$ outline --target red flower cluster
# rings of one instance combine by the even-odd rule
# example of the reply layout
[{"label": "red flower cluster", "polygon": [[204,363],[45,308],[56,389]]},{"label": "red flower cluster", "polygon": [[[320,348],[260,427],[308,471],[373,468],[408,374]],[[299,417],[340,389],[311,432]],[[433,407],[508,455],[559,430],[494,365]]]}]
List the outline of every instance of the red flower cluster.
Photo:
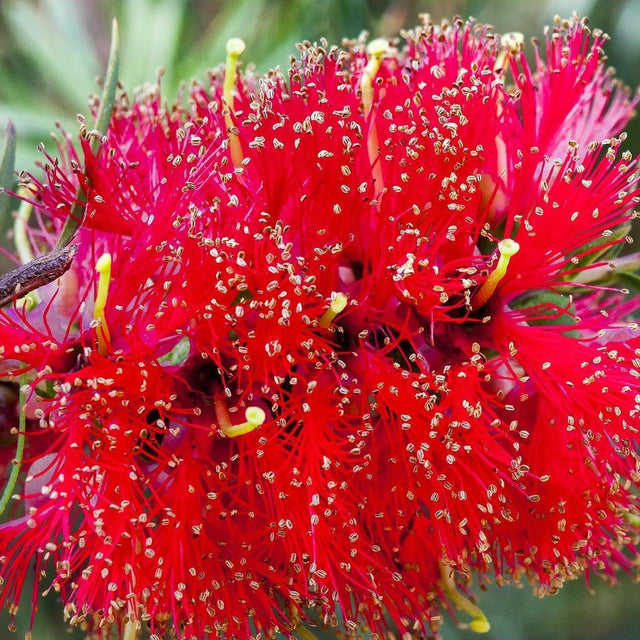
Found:
[{"label": "red flower cluster", "polygon": [[85,136],[77,153],[67,139],[34,190],[39,224],[29,230],[36,253],[50,249],[81,188],[87,212],[73,265],[59,280],[38,290],[36,306],[15,304],[0,313],[0,372],[7,384],[26,380],[26,446],[23,481],[0,532],[1,601],[16,606],[29,568],[35,564],[41,587],[59,592],[72,623],[123,626],[130,637],[138,622],[188,638],[290,632],[299,624],[338,624],[418,633],[437,629],[441,607],[466,609],[477,632],[489,628],[483,613],[461,594],[473,574],[501,581],[528,577],[546,594],[583,571],[612,577],[637,561],[640,339],[630,319],[638,304],[620,288],[638,256],[618,258],[640,193],[636,161],[618,149],[635,102],[604,70],[601,35],[576,20],[556,23],[531,66],[518,36],[501,38],[475,23],[425,24],[396,49],[381,41],[340,49],[303,45],[288,74],[242,75],[234,69],[240,43],[232,41],[226,72],[212,73],[210,86],[193,85],[186,99],[167,109],[156,86],[117,103],[107,134],[95,156]]}]

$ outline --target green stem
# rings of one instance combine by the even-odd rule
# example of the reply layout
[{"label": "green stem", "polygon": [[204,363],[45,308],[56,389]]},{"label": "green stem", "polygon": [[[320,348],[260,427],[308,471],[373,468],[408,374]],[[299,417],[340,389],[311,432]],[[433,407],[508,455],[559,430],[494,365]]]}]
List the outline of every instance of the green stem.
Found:
[{"label": "green stem", "polygon": [[445,594],[451,603],[471,616],[473,620],[469,624],[470,629],[478,633],[487,633],[490,629],[490,625],[483,611],[457,590],[453,574],[453,568],[441,560],[440,562],[441,578],[440,584]]},{"label": "green stem", "polygon": [[[114,18],[112,26],[111,49],[97,116],[95,126],[95,131],[90,144],[92,152],[96,154],[110,123],[114,107],[119,65],[119,34],[117,22]],[[82,189],[78,188],[74,204],[62,230],[56,246],[59,249],[69,244],[84,221],[86,209],[86,195]]]},{"label": "green stem", "polygon": [[19,476],[24,453],[26,429],[26,419],[25,410],[26,398],[24,388],[26,381],[26,374],[23,374],[20,378],[19,405],[20,410],[19,417],[19,426],[16,450],[16,454],[8,481],[0,500],[0,515],[3,514],[11,498]]},{"label": "green stem", "polygon": [[95,127],[99,135],[93,138],[91,142],[91,150],[95,155],[101,143],[101,139],[106,133],[111,120],[117,86],[117,78],[119,70],[119,35],[118,24],[115,17],[112,24],[111,44],[109,57],[99,109],[97,114]]}]

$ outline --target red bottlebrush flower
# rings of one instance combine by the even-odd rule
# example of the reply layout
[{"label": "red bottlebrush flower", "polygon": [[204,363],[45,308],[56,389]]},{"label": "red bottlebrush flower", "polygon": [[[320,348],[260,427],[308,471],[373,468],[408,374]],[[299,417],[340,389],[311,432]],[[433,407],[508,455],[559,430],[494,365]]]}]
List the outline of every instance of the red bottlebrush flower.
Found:
[{"label": "red bottlebrush flower", "polygon": [[632,317],[637,305],[621,288],[636,255],[618,259],[640,191],[636,160],[619,149],[635,101],[615,85],[603,67],[602,36],[576,20],[558,23],[531,65],[518,36],[501,38],[475,23],[424,24],[397,50],[382,41],[330,50],[304,45],[286,77],[276,71],[260,78],[235,71],[241,43],[232,41],[227,68],[212,74],[210,86],[193,85],[186,102],[165,108],[156,87],[119,99],[98,153],[84,137],[78,149],[65,137],[58,161],[48,157],[45,180],[31,183],[39,224],[30,231],[35,253],[51,248],[80,191],[86,212],[72,266],[59,280],[37,290],[37,300],[0,311],[0,371],[7,391],[22,376],[27,444],[9,519],[0,526],[0,600],[15,608],[27,569],[35,563],[42,587],[58,591],[72,623],[122,627],[131,638],[140,623],[187,638],[295,631],[299,624],[364,625],[375,631],[437,632],[440,608],[466,610],[476,631],[488,630],[487,618],[462,593],[473,576],[500,581],[528,578],[545,594],[576,574],[632,571],[638,556],[638,359],[640,340]]}]

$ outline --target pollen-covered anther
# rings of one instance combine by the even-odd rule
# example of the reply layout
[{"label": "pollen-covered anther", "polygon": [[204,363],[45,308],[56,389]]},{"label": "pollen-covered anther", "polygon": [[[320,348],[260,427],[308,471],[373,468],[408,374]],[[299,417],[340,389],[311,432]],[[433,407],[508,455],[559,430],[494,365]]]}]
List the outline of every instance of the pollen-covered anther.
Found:
[{"label": "pollen-covered anther", "polygon": [[454,569],[445,562],[441,560],[440,565],[441,578],[440,583],[445,595],[454,606],[470,615],[472,620],[469,624],[469,628],[476,633],[487,633],[491,626],[483,611],[457,590],[453,576]]},{"label": "pollen-covered anther", "polygon": [[496,62],[494,66],[494,71],[497,73],[502,73],[506,70],[510,57],[514,56],[522,50],[524,43],[524,34],[520,32],[509,32],[502,35],[500,45],[500,51],[496,58]]},{"label": "pollen-covered anther", "polygon": [[346,307],[348,303],[348,299],[347,295],[341,292],[332,294],[332,299],[329,307],[320,319],[320,326],[324,328],[329,328],[332,322],[338,314],[340,314]]},{"label": "pollen-covered anther", "polygon": [[495,269],[489,275],[481,287],[472,299],[472,308],[477,309],[483,306],[495,291],[499,282],[503,279],[506,274],[510,259],[519,251],[520,247],[519,243],[508,238],[498,242],[499,259]]},{"label": "pollen-covered anther", "polygon": [[216,416],[220,430],[224,433],[224,435],[231,438],[247,434],[263,424],[266,420],[266,414],[264,410],[257,406],[249,406],[245,412],[245,422],[238,424],[232,424],[226,405],[223,400],[217,398],[214,402]]},{"label": "pollen-covered anther", "polygon": [[93,315],[94,320],[97,324],[97,329],[98,353],[104,356],[108,351],[108,345],[110,341],[110,334],[104,312],[107,300],[111,274],[112,259],[110,253],[103,253],[97,261],[95,268],[99,275]]},{"label": "pollen-covered anther", "polygon": [[229,146],[231,158],[235,168],[241,167],[243,158],[242,150],[237,133],[233,130],[234,125],[232,116],[234,112],[234,98],[238,59],[245,49],[245,45],[244,41],[238,38],[232,38],[227,41],[226,50],[227,54],[223,87],[223,97],[225,104],[225,125],[229,139]]}]

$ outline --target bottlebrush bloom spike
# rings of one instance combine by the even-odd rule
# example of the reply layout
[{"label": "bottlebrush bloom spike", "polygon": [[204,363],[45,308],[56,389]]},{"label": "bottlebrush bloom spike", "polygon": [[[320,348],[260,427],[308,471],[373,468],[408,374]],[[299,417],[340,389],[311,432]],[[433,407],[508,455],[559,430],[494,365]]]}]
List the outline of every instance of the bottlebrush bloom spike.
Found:
[{"label": "bottlebrush bloom spike", "polygon": [[53,246],[80,188],[87,212],[64,270],[41,282],[35,308],[7,304],[0,313],[0,356],[3,466],[9,466],[15,444],[17,380],[23,378],[26,443],[21,478],[0,531],[0,600],[15,613],[27,573],[34,566],[41,590],[58,592],[70,622],[100,633],[112,625],[131,639],[140,625],[186,638],[306,633],[306,623],[416,634],[437,632],[443,608],[482,633],[490,624],[469,593],[472,580],[530,581],[544,594],[583,572],[612,577],[638,568],[639,498],[640,335],[634,320],[639,300],[624,291],[625,271],[639,263],[637,253],[618,260],[639,195],[638,160],[622,149],[623,129],[637,102],[604,69],[603,36],[576,19],[558,22],[541,49],[469,21],[434,25],[426,20],[401,46],[357,41],[343,50],[304,45],[288,72],[257,76],[236,70],[242,41],[231,41],[227,69],[212,72],[209,86],[194,84],[186,101],[167,108],[156,85],[118,99],[109,128],[96,155],[87,139],[61,139],[58,159],[47,157],[44,179],[30,178],[36,221],[27,235],[34,256]]}]

